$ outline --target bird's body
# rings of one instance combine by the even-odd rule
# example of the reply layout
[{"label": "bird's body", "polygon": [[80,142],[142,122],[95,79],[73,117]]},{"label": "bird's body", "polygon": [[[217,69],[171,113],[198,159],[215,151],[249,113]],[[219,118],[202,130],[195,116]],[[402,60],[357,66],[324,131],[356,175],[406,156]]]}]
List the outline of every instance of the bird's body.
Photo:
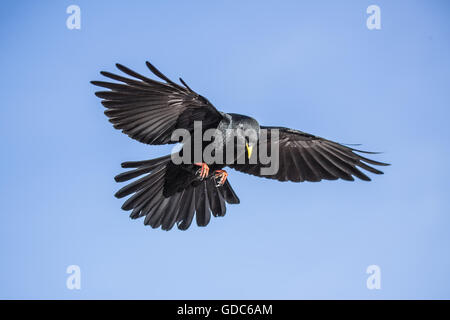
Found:
[{"label": "bird's body", "polygon": [[[358,155],[354,151],[366,153],[313,135],[289,128],[260,126],[256,120],[244,115],[220,112],[204,97],[196,93],[180,78],[184,87],[172,82],[147,61],[148,68],[164,82],[156,81],[143,76],[121,65],[116,66],[135,80],[102,71],[103,75],[121,83],[93,81],[94,85],[110,89],[96,93],[106,108],[105,112],[116,129],[120,129],[134,139],[147,144],[164,144],[182,142],[182,148],[178,153],[156,159],[123,163],[121,167],[133,169],[114,177],[119,182],[139,178],[121,189],[115,194],[119,198],[132,195],[121,207],[125,210],[131,210],[131,218],[145,217],[144,224],[169,230],[177,223],[178,229],[188,229],[195,215],[198,226],[205,226],[209,223],[211,215],[222,216],[227,212],[225,203],[236,204],[240,202],[227,179],[226,166],[242,172],[271,179],[296,182],[344,179],[353,181],[355,176],[363,180],[370,180],[358,167],[376,174],[383,173],[367,164],[387,165]],[[269,154],[271,162],[266,161]]]}]

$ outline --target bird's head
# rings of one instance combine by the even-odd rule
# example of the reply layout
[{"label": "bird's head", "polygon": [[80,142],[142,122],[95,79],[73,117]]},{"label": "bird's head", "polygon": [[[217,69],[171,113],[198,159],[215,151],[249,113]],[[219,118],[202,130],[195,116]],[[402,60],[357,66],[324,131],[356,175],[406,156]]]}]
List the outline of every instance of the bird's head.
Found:
[{"label": "bird's head", "polygon": [[245,144],[246,156],[250,159],[254,147],[258,142],[260,130],[260,126],[258,122],[253,118],[244,115],[236,114],[229,114],[232,118],[231,124],[231,128],[235,130],[235,134],[237,138],[237,144]]}]

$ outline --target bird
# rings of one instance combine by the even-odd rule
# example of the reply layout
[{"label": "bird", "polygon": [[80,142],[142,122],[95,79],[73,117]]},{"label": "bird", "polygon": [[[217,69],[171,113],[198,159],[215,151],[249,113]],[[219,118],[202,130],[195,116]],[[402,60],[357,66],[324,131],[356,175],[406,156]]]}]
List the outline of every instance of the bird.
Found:
[{"label": "bird", "polygon": [[[346,145],[298,130],[282,127],[261,125],[254,118],[244,115],[219,111],[208,99],[192,90],[181,77],[179,84],[172,81],[147,60],[146,65],[157,80],[142,75],[121,64],[115,64],[121,75],[105,71],[100,72],[108,81],[90,81],[94,85],[103,89],[94,93],[106,109],[104,113],[115,128],[137,141],[150,145],[181,144],[180,150],[155,159],[123,162],[120,166],[129,170],[115,176],[115,182],[133,181],[118,190],[114,195],[118,198],[130,197],[122,204],[122,210],[129,211],[132,219],[144,218],[144,225],[169,231],[176,225],[179,230],[187,230],[195,219],[199,227],[208,226],[212,216],[223,217],[226,213],[227,204],[239,204],[240,200],[230,183],[226,169],[230,168],[242,173],[279,181],[304,182],[315,182],[340,179],[354,181],[355,177],[365,181],[371,180],[366,173],[383,174],[376,166],[386,166],[390,164],[373,160],[362,155],[379,153],[355,149],[353,145]],[[187,152],[195,145],[195,123],[201,124],[199,133],[204,134],[209,130],[219,133],[208,143],[213,147],[212,155],[231,154],[229,161],[197,159]],[[258,148],[278,155],[277,170],[268,171],[271,165],[256,152]],[[182,141],[173,137],[174,132],[181,132],[191,135],[190,139]],[[185,155],[189,161],[176,163],[175,153],[180,158]],[[200,143],[201,151],[205,151],[207,144],[203,139]],[[245,130],[254,131],[252,139],[244,134]]]}]

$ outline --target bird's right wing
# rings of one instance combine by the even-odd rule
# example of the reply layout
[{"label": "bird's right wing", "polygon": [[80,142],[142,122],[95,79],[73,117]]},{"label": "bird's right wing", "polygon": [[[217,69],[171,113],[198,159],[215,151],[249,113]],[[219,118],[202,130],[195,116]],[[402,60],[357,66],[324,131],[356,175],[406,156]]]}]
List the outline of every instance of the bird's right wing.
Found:
[{"label": "bird's right wing", "polygon": [[215,128],[222,118],[221,114],[207,99],[190,89],[180,77],[185,88],[173,82],[165,76],[150,63],[146,62],[147,66],[154,74],[165,82],[155,81],[139,74],[119,64],[116,65],[119,70],[135,79],[132,79],[107,72],[100,72],[106,77],[121,82],[117,83],[100,81],[91,81],[94,85],[110,89],[110,91],[104,91],[96,92],[97,97],[104,99],[102,103],[107,109],[105,113],[116,128],[134,139],[147,144],[161,144],[174,143],[178,141],[171,141],[171,135],[175,129],[186,129],[192,133],[194,121],[202,121],[203,129]]},{"label": "bird's right wing", "polygon": [[[267,130],[267,137],[259,140],[258,145],[258,150],[262,147],[267,148],[269,156],[273,154],[271,147],[278,148],[279,154],[278,169],[275,173],[267,175],[261,175],[261,169],[269,167],[271,164],[262,164],[259,153],[255,164],[234,164],[229,166],[236,170],[253,175],[281,181],[292,181],[297,182],[310,181],[315,182],[323,179],[330,180],[342,179],[352,181],[354,176],[369,182],[370,178],[358,169],[358,167],[376,174],[384,173],[367,164],[385,166],[389,164],[371,160],[354,152],[374,154],[373,153],[354,149],[332,141],[300,131],[292,129],[280,127],[265,127],[261,126],[261,129]],[[275,140],[275,130],[277,130],[278,136]]]}]

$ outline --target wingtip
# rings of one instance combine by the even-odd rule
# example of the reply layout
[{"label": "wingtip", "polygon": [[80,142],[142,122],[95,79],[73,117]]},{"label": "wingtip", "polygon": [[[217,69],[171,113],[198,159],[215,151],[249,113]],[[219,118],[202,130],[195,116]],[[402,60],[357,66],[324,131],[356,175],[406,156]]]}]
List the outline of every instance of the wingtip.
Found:
[{"label": "wingtip", "polygon": [[339,143],[346,146],[360,146],[363,144],[359,143]]},{"label": "wingtip", "polygon": [[389,166],[392,164],[388,163],[380,162],[377,161],[376,165],[381,166]]},{"label": "wingtip", "polygon": [[90,81],[91,84],[96,86],[100,86],[100,83],[102,82],[95,80]]},{"label": "wingtip", "polygon": [[193,91],[181,77],[179,77],[179,80],[186,88],[187,89],[191,92],[193,92]]},{"label": "wingtip", "polygon": [[123,65],[119,63],[117,63],[115,64],[116,68],[125,73],[127,73],[127,72],[129,69]]},{"label": "wingtip", "polygon": [[148,69],[149,69],[154,73],[156,69],[155,66],[148,61],[145,62]]},{"label": "wingtip", "polygon": [[353,148],[349,148],[353,151],[362,153],[367,154],[381,154],[385,152],[377,151],[370,151],[362,150]]}]

